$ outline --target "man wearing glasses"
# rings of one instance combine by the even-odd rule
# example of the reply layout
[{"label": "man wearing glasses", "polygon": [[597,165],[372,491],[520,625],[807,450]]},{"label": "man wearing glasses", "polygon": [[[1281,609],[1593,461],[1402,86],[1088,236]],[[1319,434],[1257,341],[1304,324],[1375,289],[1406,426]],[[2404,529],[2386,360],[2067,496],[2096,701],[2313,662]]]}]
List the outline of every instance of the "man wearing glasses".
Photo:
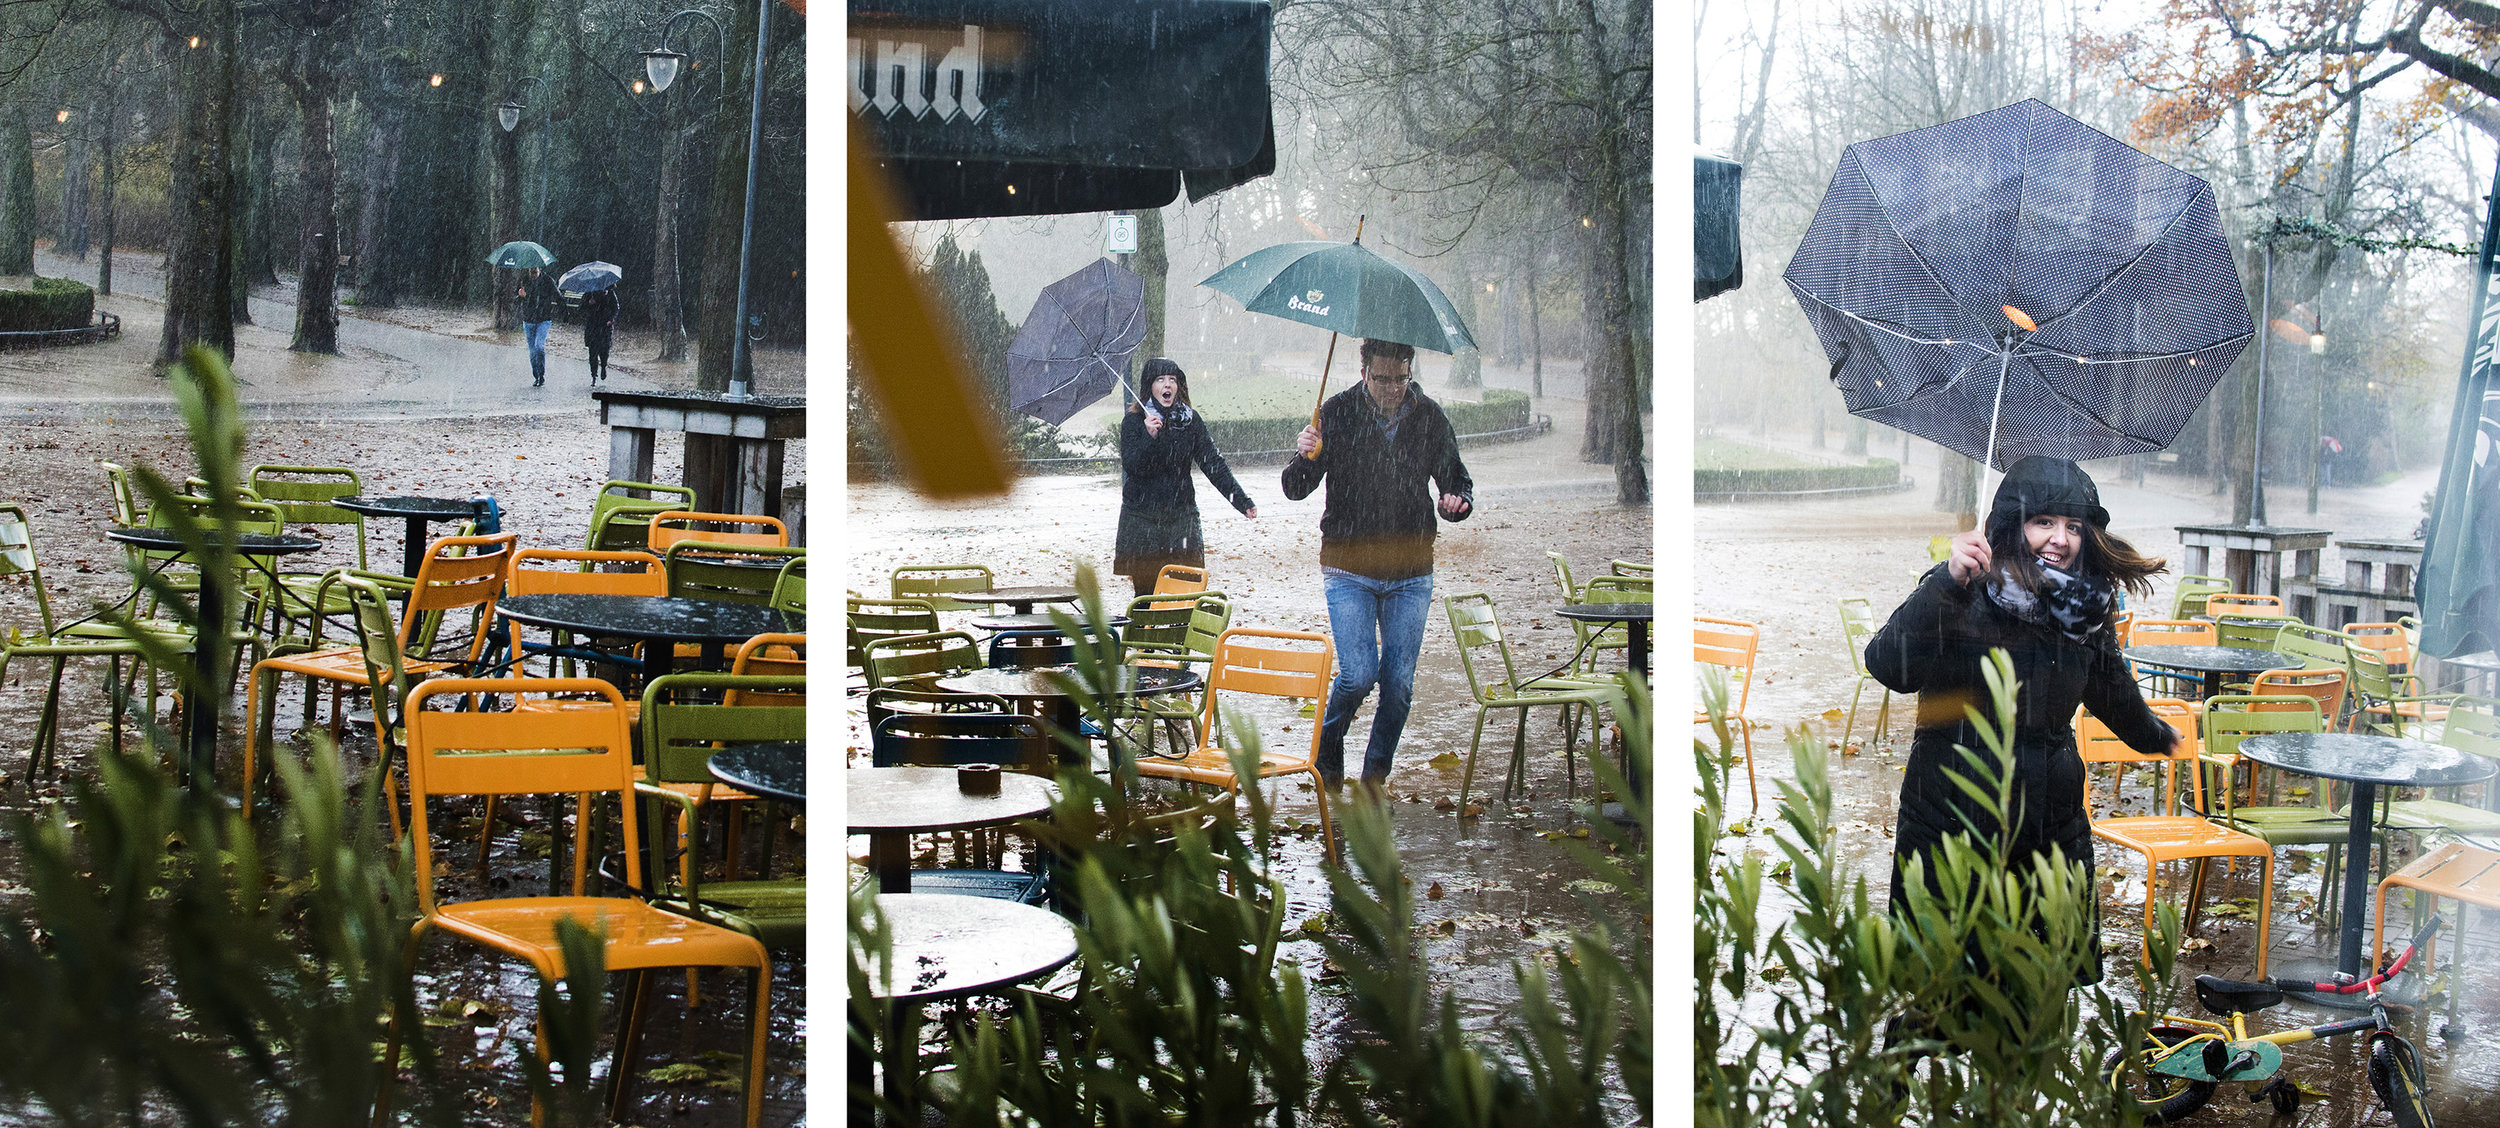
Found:
[{"label": "man wearing glasses", "polygon": [[1377,684],[1381,694],[1361,768],[1361,782],[1375,794],[1383,791],[1412,700],[1414,675],[1433,589],[1434,518],[1456,522],[1472,514],[1472,482],[1461,460],[1453,429],[1439,406],[1411,385],[1413,346],[1369,339],[1361,347],[1363,382],[1329,399],[1297,439],[1298,456],[1282,472],[1282,492],[1287,499],[1301,500],[1327,480],[1320,558],[1338,667],[1323,717],[1317,768],[1332,791],[1344,780],[1344,741],[1356,711]]}]

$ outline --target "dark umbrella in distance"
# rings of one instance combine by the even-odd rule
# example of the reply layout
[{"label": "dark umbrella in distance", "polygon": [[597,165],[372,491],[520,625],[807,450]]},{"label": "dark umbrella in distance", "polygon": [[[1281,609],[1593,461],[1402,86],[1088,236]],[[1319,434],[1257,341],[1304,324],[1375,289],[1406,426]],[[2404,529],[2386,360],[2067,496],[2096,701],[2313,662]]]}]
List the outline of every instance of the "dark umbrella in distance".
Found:
[{"label": "dark umbrella in distance", "polygon": [[1104,257],[1044,287],[1008,350],[1008,395],[1014,410],[1056,425],[1109,392],[1115,384],[1125,384],[1128,361],[1144,339],[1144,279]]},{"label": "dark umbrella in distance", "polygon": [[2079,461],[2166,448],[2252,336],[2254,327],[2208,185],[2034,99],[1936,126],[1850,145],[1784,277],[1820,337],[1849,411],[1925,437],[1998,469],[2032,454]]},{"label": "dark umbrella in distance", "polygon": [[1358,219],[1355,242],[1303,241],[1264,248],[1232,263],[1200,283],[1243,302],[1245,309],[1333,330],[1312,417],[1316,424],[1319,403],[1324,403],[1338,333],[1389,341],[1447,353],[1477,346],[1452,303],[1432,281],[1410,268],[1360,245],[1362,221]]},{"label": "dark umbrella in distance", "polygon": [[510,269],[544,268],[552,265],[556,258],[548,249],[539,244],[529,241],[514,241],[503,244],[490,253],[487,260],[493,266]]},{"label": "dark umbrella in distance", "polygon": [[558,280],[558,289],[578,293],[592,293],[616,285],[622,281],[622,269],[616,265],[602,261],[590,261],[567,270]]}]

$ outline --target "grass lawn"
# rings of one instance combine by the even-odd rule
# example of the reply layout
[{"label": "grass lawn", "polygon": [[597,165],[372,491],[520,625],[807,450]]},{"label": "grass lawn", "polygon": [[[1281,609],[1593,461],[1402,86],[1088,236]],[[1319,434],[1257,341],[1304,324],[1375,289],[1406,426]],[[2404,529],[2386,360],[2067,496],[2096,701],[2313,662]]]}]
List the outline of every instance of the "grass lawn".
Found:
[{"label": "grass lawn", "polygon": [[[1191,391],[1193,406],[1213,417],[1225,419],[1283,417],[1309,413],[1319,389],[1315,382],[1292,380],[1265,375],[1226,375],[1192,378]],[[1332,392],[1351,385],[1348,381],[1358,378],[1353,368],[1344,368],[1329,382]]]},{"label": "grass lawn", "polygon": [[1815,467],[1819,464],[1769,450],[1721,439],[1704,438],[1695,440],[1694,464],[1697,469],[1712,470],[1755,470]]}]

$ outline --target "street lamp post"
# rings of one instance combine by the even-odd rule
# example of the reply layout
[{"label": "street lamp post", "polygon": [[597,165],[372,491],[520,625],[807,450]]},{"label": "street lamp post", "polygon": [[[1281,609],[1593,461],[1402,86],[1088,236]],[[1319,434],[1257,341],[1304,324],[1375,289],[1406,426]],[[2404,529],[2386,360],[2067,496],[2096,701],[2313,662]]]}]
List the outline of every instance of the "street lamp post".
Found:
[{"label": "street lamp post", "polygon": [[[523,85],[534,83],[545,88],[546,80],[533,75],[514,80],[512,95],[497,107],[497,119],[504,132],[511,133],[517,128],[521,114],[527,109],[527,104],[520,98]],[[541,198],[532,232],[537,242],[545,243],[544,216],[548,193],[548,164],[551,141],[552,112],[542,116],[542,143],[540,164],[541,180]]]},{"label": "street lamp post", "polygon": [[[754,217],[757,196],[762,107],[771,0],[758,0],[758,21],[754,61],[736,305],[732,347],[729,396],[742,400],[751,396],[750,313],[750,283]],[[673,14],[664,26],[660,47],[643,53],[647,75],[656,91],[664,93],[674,80],[685,55],[668,49],[669,34],[681,18],[691,15],[704,16],[721,34],[723,58],[727,56],[726,35],[717,19],[702,11],[690,9]]]},{"label": "street lamp post", "polygon": [[[683,360],[686,334],[682,295],[683,240],[679,230],[679,198],[682,192],[685,134],[670,106],[667,92],[684,70],[689,55],[669,48],[677,25],[689,18],[700,18],[714,30],[719,58],[727,57],[727,32],[722,22],[706,10],[690,9],[678,11],[664,21],[659,46],[643,52],[646,81],[638,84],[662,100],[661,166],[654,263],[654,317],[662,327],[662,360]],[[720,92],[725,98],[725,83]]]},{"label": "street lamp post", "polygon": [[[2307,486],[2307,513],[2317,514],[2325,445],[2323,425],[2325,390],[2329,370],[2321,363],[2320,374],[2313,389],[2312,410],[2309,441],[2311,454]],[[2310,356],[2322,357],[2326,349],[2327,339],[2320,326],[2313,323],[2308,339],[2308,352]]]}]

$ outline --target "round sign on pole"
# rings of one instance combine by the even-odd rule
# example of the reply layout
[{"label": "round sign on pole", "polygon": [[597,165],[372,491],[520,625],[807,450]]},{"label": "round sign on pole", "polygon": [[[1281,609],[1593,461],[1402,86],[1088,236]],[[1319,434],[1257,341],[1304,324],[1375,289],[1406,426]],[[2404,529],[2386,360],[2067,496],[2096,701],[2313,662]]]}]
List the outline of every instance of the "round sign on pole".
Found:
[{"label": "round sign on pole", "polygon": [[1105,236],[1105,254],[1132,254],[1138,251],[1136,217],[1129,214],[1117,214],[1107,217]]}]

